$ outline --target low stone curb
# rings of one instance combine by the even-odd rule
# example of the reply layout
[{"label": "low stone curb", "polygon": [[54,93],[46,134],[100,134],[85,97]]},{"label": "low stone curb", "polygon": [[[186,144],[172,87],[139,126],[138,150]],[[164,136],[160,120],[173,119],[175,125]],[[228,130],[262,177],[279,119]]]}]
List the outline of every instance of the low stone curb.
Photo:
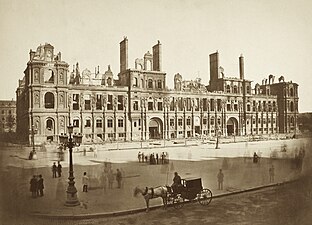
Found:
[{"label": "low stone curb", "polygon": [[[49,214],[33,213],[29,215],[34,216],[41,218],[51,219],[66,220],[78,220],[82,219],[101,218],[117,216],[120,216],[144,212],[146,211],[146,208],[139,208],[137,209],[119,211],[104,213],[79,214],[54,215]],[[254,191],[267,188],[283,185],[294,182],[297,180],[289,180],[291,181],[287,181],[265,185],[258,186],[254,187],[231,192],[227,193],[223,193],[215,195],[214,194],[212,198],[214,199],[242,193]],[[164,207],[162,206],[164,205],[158,205],[156,206],[151,206],[149,210],[153,210]],[[192,203],[194,203],[194,201],[186,201],[185,204]],[[172,207],[172,205],[168,205],[167,207]]]}]

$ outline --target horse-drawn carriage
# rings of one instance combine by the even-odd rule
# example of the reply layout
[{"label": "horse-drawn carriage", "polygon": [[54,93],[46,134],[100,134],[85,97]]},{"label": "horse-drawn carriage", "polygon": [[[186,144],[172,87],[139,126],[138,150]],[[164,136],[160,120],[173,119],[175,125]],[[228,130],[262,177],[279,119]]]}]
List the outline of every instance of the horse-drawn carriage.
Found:
[{"label": "horse-drawn carriage", "polygon": [[181,180],[181,186],[176,189],[178,190],[174,190],[168,186],[161,186],[153,188],[149,188],[141,189],[137,187],[135,188],[134,193],[135,197],[139,193],[141,193],[145,199],[148,212],[149,208],[149,200],[155,198],[162,197],[164,206],[166,209],[167,203],[172,204],[174,208],[178,209],[184,206],[184,201],[190,201],[197,200],[200,204],[204,206],[209,205],[212,199],[212,194],[211,190],[207,188],[203,188],[201,178],[187,178]]},{"label": "horse-drawn carriage", "polygon": [[203,188],[201,178],[187,178],[181,180],[182,186],[178,189],[176,193],[174,192],[168,194],[168,201],[172,201],[174,208],[179,208],[183,207],[184,204],[183,204],[185,200],[191,201],[196,200],[203,206],[207,205],[211,202],[212,198],[212,194],[211,190],[207,188]]}]

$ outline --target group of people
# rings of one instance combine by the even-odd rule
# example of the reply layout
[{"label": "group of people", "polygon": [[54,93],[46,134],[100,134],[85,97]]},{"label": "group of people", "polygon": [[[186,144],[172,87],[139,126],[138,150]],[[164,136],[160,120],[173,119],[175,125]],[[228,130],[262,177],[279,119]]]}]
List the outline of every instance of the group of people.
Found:
[{"label": "group of people", "polygon": [[30,181],[30,192],[32,193],[32,197],[34,198],[38,197],[42,197],[44,195],[43,191],[44,187],[44,181],[42,176],[41,174],[39,175],[33,175],[33,176]]},{"label": "group of people", "polygon": [[33,160],[37,159],[37,154],[35,150],[31,150],[29,154],[28,159],[30,160],[35,159]]},{"label": "group of people", "polygon": [[151,165],[162,164],[168,164],[169,162],[169,156],[168,152],[162,152],[161,154],[155,153],[148,154],[144,154],[144,152],[140,152],[139,150],[138,155],[138,160],[141,164],[141,162],[145,162],[151,164]]},{"label": "group of people", "polygon": [[[124,175],[122,169],[116,169],[116,173],[114,173],[111,167],[105,166],[104,171],[101,176],[100,179],[101,186],[102,186],[105,192],[108,186],[108,189],[113,189],[115,179],[117,183],[117,188],[122,188],[123,184]],[[88,176],[87,177],[87,172],[84,172],[82,179],[83,191],[84,192],[88,192],[88,189],[90,185],[90,180]]]},{"label": "group of people", "polygon": [[52,168],[52,177],[55,178],[56,178],[58,174],[58,177],[61,177],[62,171],[62,166],[58,160],[58,164],[57,166],[55,162],[54,161]]}]

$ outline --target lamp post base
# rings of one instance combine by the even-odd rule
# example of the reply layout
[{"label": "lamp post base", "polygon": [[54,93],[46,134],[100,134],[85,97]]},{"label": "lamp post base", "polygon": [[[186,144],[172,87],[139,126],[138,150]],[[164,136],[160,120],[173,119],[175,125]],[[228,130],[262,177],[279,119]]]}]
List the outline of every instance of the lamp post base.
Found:
[{"label": "lamp post base", "polygon": [[71,207],[80,205],[80,202],[79,201],[76,193],[72,194],[74,193],[68,193],[67,191],[67,199],[64,205],[67,206]]}]

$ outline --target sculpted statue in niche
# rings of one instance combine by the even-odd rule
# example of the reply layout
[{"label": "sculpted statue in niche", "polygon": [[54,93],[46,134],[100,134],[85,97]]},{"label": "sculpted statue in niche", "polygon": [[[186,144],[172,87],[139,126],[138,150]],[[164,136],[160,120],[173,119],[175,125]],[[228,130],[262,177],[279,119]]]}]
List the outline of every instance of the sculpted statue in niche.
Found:
[{"label": "sculpted statue in niche", "polygon": [[34,82],[39,82],[39,72],[37,71],[35,71],[34,78]]},{"label": "sculpted statue in niche", "polygon": [[34,100],[35,104],[39,104],[40,102],[39,92],[37,90],[34,94]]},{"label": "sculpted statue in niche", "polygon": [[62,92],[60,94],[59,101],[62,106],[64,103],[64,96]]},{"label": "sculpted statue in niche", "polygon": [[59,78],[59,83],[62,84],[64,83],[64,77],[63,72],[61,72]]},{"label": "sculpted statue in niche", "polygon": [[65,124],[64,123],[64,117],[61,117],[60,120],[60,127],[63,128],[64,128]]},{"label": "sculpted statue in niche", "polygon": [[40,125],[39,127],[39,125],[40,121],[39,123],[40,119],[39,117],[35,117],[34,122],[34,127],[38,132],[39,130]]}]

